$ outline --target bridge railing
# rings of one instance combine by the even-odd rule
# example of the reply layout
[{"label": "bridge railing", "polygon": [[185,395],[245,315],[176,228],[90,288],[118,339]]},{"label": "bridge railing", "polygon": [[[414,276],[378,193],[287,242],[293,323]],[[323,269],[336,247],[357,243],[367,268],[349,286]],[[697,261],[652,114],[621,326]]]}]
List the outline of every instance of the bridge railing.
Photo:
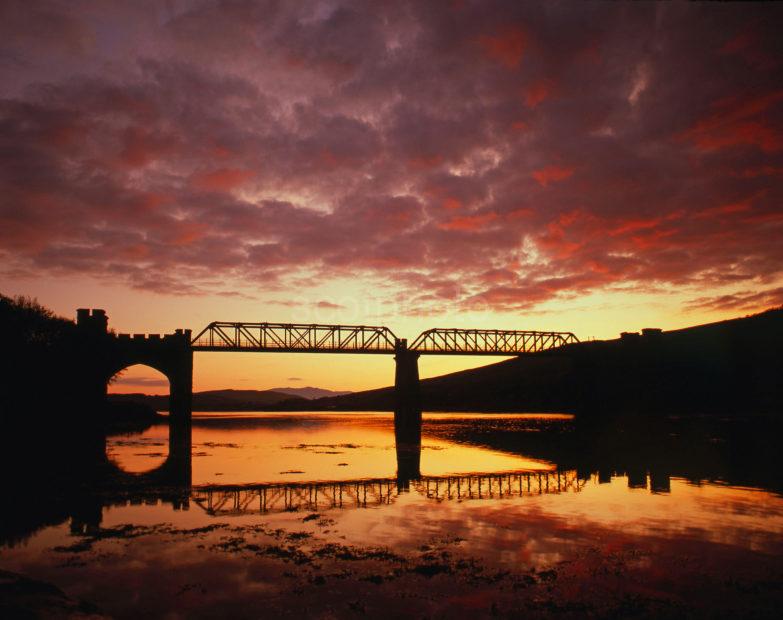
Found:
[{"label": "bridge railing", "polygon": [[426,331],[419,335],[408,349],[426,354],[479,355],[514,355],[537,352],[552,349],[568,344],[579,342],[578,338],[571,332],[552,332],[509,330],[491,330],[434,328]]},{"label": "bridge railing", "polygon": [[381,326],[368,326],[268,323],[226,322],[212,322],[192,340],[191,345],[194,350],[209,351],[262,351],[295,352],[361,353],[394,353],[397,339],[389,328]]}]

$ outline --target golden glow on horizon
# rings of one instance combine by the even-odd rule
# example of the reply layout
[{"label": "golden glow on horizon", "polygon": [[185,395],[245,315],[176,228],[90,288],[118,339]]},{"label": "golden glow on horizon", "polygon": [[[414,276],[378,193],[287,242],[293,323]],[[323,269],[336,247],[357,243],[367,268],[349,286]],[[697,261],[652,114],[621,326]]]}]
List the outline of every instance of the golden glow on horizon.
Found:
[{"label": "golden glow on horizon", "polygon": [[[296,307],[240,298],[167,296],[106,285],[85,278],[75,283],[31,281],[16,283],[14,289],[5,288],[4,295],[24,294],[34,297],[61,316],[74,317],[77,307],[106,308],[110,327],[120,333],[169,333],[178,328],[191,328],[196,333],[213,320],[308,322],[387,325],[400,337],[413,338],[423,330],[434,327],[461,327],[571,331],[583,340],[590,338],[609,339],[618,337],[621,331],[637,331],[645,327],[674,329],[745,315],[744,311],[683,311],[688,298],[685,293],[658,295],[619,291],[596,293],[561,302],[547,302],[534,311],[516,313],[484,311],[461,312],[457,309],[444,307],[441,314],[421,317],[393,313],[404,308],[386,308],[377,300],[370,299],[351,308],[349,301],[356,285],[347,285],[343,295],[336,284],[322,293],[313,293],[309,304],[300,296]],[[194,357],[194,389],[198,391],[218,389],[270,389],[276,387],[314,386],[327,389],[357,391],[388,386],[393,383],[394,363],[391,356],[360,355],[199,353]],[[425,378],[489,364],[505,358],[442,356],[422,356],[419,363],[420,377]],[[166,393],[167,389],[128,385],[110,387],[112,392]],[[333,310],[315,307],[316,301],[330,298],[346,308]],[[134,372],[143,379],[157,378],[156,372],[145,368]]]}]

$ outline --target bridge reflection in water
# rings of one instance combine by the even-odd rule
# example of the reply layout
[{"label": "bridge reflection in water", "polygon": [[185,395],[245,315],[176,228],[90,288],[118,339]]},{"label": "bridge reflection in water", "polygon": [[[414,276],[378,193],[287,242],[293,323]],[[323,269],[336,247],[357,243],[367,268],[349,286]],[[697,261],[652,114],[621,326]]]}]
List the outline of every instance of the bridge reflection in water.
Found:
[{"label": "bridge reflection in water", "polygon": [[170,425],[169,456],[161,466],[144,474],[124,473],[112,464],[105,470],[108,495],[106,503],[114,505],[137,501],[171,503],[174,508],[188,508],[192,502],[210,515],[228,515],[259,514],[302,510],[316,512],[331,509],[363,508],[393,504],[401,494],[413,492],[435,501],[452,501],[504,499],[534,495],[580,491],[588,479],[581,479],[576,470],[474,472],[432,476],[421,474],[421,413],[418,409],[402,423],[395,414],[396,476],[347,480],[300,482],[281,482],[247,485],[191,485],[192,443],[190,432],[181,432],[177,424]]},{"label": "bridge reflection in water", "polygon": [[567,471],[527,471],[496,473],[476,473],[442,476],[424,476],[408,481],[407,486],[399,486],[399,478],[390,478],[327,482],[271,484],[244,486],[206,486],[193,488],[190,497],[195,504],[212,516],[227,516],[304,510],[314,512],[331,509],[362,508],[392,504],[401,493],[414,491],[432,500],[496,500],[533,495],[581,491],[586,481],[580,479],[575,470]]}]

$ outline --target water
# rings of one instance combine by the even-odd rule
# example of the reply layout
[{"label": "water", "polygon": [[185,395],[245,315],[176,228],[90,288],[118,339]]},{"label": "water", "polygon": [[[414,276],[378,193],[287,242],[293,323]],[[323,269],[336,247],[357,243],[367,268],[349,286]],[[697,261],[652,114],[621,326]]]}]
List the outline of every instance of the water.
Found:
[{"label": "water", "polygon": [[[408,613],[412,609],[446,615],[453,606],[485,612],[519,608],[537,597],[519,600],[521,589],[581,605],[623,604],[629,594],[653,602],[642,610],[656,614],[663,599],[667,611],[742,604],[752,583],[754,604],[777,604],[780,592],[770,585],[782,574],[783,502],[776,463],[756,444],[757,428],[744,438],[732,424],[677,424],[634,434],[581,429],[570,416],[459,414],[424,414],[420,455],[398,454],[391,413],[224,414],[194,416],[191,459],[169,458],[169,427],[156,425],[140,434],[108,438],[103,469],[114,473],[115,484],[96,493],[89,484],[71,490],[34,531],[7,537],[0,551],[0,567],[57,585],[70,597],[90,601],[109,614],[124,617],[175,615],[252,615],[247,606],[261,601],[276,613],[315,615],[362,613]],[[372,585],[376,603],[355,595]],[[57,496],[56,488],[39,491]]]}]

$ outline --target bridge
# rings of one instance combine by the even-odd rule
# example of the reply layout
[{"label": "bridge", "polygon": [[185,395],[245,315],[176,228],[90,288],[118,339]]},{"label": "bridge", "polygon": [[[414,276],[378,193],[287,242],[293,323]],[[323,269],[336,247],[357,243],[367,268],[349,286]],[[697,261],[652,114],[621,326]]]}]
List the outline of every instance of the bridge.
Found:
[{"label": "bridge", "polygon": [[170,382],[170,421],[189,426],[191,413],[193,352],[243,352],[384,354],[393,355],[395,360],[395,425],[398,443],[418,443],[421,421],[418,362],[419,355],[516,356],[541,352],[579,343],[578,338],[570,332],[441,328],[430,329],[423,332],[409,344],[407,339],[399,338],[386,326],[308,324],[256,322],[211,322],[193,338],[191,330],[178,329],[172,334],[115,334],[108,331],[108,317],[103,309],[78,309],[77,324],[85,336],[85,343],[96,350],[92,366],[84,370],[92,382],[96,403],[105,399],[108,381],[119,371],[133,364],[145,364],[163,373]]},{"label": "bridge", "polygon": [[408,346],[406,339],[400,339],[386,326],[224,322],[211,322],[190,342],[193,351],[208,351],[318,353],[393,354],[403,349],[420,354],[440,355],[519,355],[543,351],[579,341],[573,333],[511,330],[448,329],[438,328],[425,331]]},{"label": "bridge", "polygon": [[78,535],[95,535],[100,532],[104,507],[140,504],[170,504],[173,510],[188,510],[193,504],[210,516],[221,518],[289,512],[321,513],[332,510],[363,509],[393,505],[402,494],[414,492],[431,501],[505,501],[546,494],[579,493],[589,482],[589,477],[580,476],[576,470],[522,471],[459,474],[438,476],[418,476],[401,485],[399,477],[349,480],[245,485],[208,485],[190,486],[190,465],[183,460],[176,466],[183,470],[168,481],[156,476],[127,474],[123,477],[115,467],[98,493],[81,495],[74,499],[71,517],[71,533]]},{"label": "bridge", "polygon": [[[401,491],[396,477],[328,482],[315,482],[234,486],[227,485],[194,487],[189,498],[211,516],[230,516],[304,510],[314,512],[331,509],[362,508],[392,504]],[[526,471],[495,473],[476,473],[442,476],[421,476],[411,482],[415,491],[429,499],[440,501],[486,500],[580,491],[585,483],[574,470],[564,471]]]}]

